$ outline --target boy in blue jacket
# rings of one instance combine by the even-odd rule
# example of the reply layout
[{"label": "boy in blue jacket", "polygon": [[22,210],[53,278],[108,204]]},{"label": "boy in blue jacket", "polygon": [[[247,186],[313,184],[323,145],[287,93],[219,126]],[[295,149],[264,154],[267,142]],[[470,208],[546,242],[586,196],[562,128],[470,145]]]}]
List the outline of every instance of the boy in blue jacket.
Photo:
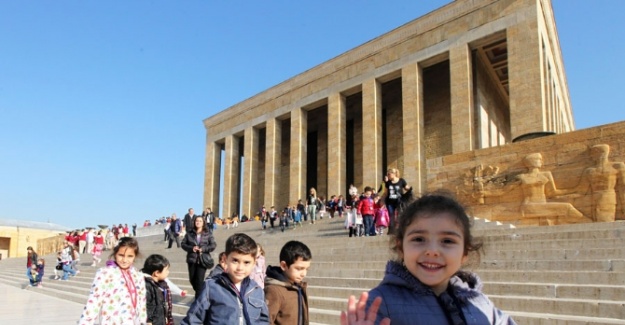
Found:
[{"label": "boy in blue jacket", "polygon": [[236,233],[229,237],[226,242],[225,252],[226,256],[226,269],[224,273],[206,280],[203,288],[189,309],[181,324],[185,325],[216,324],[269,324],[268,308],[265,302],[263,289],[253,280],[248,278],[255,266],[255,261],[258,248],[254,240],[246,234]]}]

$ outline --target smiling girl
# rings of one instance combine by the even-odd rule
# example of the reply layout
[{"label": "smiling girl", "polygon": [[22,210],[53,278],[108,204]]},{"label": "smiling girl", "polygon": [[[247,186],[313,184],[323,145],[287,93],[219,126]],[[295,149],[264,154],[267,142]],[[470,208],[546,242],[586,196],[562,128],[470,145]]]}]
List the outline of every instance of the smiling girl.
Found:
[{"label": "smiling girl", "polygon": [[491,301],[480,291],[481,285],[479,278],[473,274],[459,269],[467,262],[470,252],[476,252],[481,246],[475,243],[470,232],[470,220],[462,206],[449,196],[438,194],[429,194],[420,198],[406,207],[398,221],[398,227],[392,238],[392,246],[397,256],[397,260],[389,261],[382,282],[368,293],[363,293],[357,303],[353,296],[349,298],[347,312],[341,314],[341,324],[388,324],[389,320],[393,325],[412,324],[451,324],[455,325],[488,324],[516,324],[510,317],[495,307]]},{"label": "smiling girl", "polygon": [[133,267],[134,261],[139,254],[138,242],[133,237],[122,237],[114,248],[106,267],[100,268],[96,273],[89,297],[79,321],[78,325],[95,324],[107,325],[118,324],[146,324],[147,317],[146,308],[146,290],[144,276]]}]

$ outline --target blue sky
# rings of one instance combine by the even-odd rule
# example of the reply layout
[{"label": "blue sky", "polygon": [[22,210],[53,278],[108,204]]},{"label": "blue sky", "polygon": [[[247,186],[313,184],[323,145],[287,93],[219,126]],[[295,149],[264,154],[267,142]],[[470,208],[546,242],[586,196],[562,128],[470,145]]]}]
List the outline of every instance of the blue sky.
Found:
[{"label": "blue sky", "polygon": [[[173,213],[183,215],[190,206],[201,211],[204,172],[205,134],[202,120],[226,108],[448,3],[440,0],[356,1],[145,1],[62,1],[0,1],[0,218],[50,222],[76,228],[101,224],[141,222]],[[625,1],[553,0],[554,8],[577,129],[624,120],[621,79],[625,70],[625,22],[622,17]]]}]

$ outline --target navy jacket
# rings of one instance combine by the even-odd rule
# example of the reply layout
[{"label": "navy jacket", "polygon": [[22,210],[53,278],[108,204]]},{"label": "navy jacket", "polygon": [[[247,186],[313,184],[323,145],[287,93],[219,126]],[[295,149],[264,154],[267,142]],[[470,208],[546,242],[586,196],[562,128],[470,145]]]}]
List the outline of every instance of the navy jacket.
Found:
[{"label": "navy jacket", "polygon": [[[385,275],[381,283],[375,288],[370,291],[367,306],[369,307],[375,298],[379,296],[383,298],[375,324],[379,323],[385,317],[391,318],[391,325],[448,324],[448,320],[433,291],[427,286],[423,284],[415,277],[400,263],[390,260],[387,264]],[[465,282],[456,276],[451,278],[449,286],[457,300],[467,325],[483,325],[487,324],[508,325],[516,324],[509,316],[498,309],[492,303],[481,291],[481,284],[479,279],[475,274],[465,273],[469,280]]]},{"label": "navy jacket", "polygon": [[241,286],[241,300],[227,275],[225,273],[215,277],[207,279],[202,290],[189,309],[186,316],[181,323],[181,325],[219,324],[228,325],[238,325],[242,316],[246,325],[262,324],[260,325],[269,324],[268,308],[265,302],[263,289],[253,280],[245,278]]}]

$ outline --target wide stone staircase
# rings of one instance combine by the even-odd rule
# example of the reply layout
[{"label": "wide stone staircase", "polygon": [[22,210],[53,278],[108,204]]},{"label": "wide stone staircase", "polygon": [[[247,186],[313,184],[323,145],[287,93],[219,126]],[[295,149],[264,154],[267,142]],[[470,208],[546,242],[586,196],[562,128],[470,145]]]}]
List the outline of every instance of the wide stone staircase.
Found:
[{"label": "wide stone staircase", "polygon": [[[515,228],[482,220],[476,220],[474,235],[481,237],[484,245],[480,260],[471,266],[484,283],[484,291],[499,308],[512,315],[518,324],[625,324],[625,222]],[[303,241],[312,249],[313,262],[307,278],[311,320],[313,324],[339,324],[339,312],[344,309],[348,295],[357,295],[377,285],[383,276],[386,261],[393,256],[389,249],[389,236],[348,238],[342,218],[325,219],[314,225],[309,224],[282,232],[278,228],[262,230],[259,222],[247,222],[234,229],[220,228],[214,232],[218,246],[213,257],[223,250],[226,238],[236,232],[245,232],[257,240],[266,250],[267,265],[277,265],[280,246],[292,239]],[[52,280],[55,255],[46,256],[46,279],[42,288],[28,287],[25,272],[25,257],[0,260],[0,282],[81,303],[86,301],[95,272],[89,255],[82,255],[80,266],[81,273],[67,281]],[[167,249],[161,232],[157,228],[156,235],[138,237],[142,257],[155,253],[167,256],[172,265],[169,279],[193,294],[187,278],[187,267],[184,261],[185,252],[178,248]],[[176,298],[174,311],[177,324],[186,312],[193,297]],[[139,269],[143,260],[139,259],[135,264]]]}]

